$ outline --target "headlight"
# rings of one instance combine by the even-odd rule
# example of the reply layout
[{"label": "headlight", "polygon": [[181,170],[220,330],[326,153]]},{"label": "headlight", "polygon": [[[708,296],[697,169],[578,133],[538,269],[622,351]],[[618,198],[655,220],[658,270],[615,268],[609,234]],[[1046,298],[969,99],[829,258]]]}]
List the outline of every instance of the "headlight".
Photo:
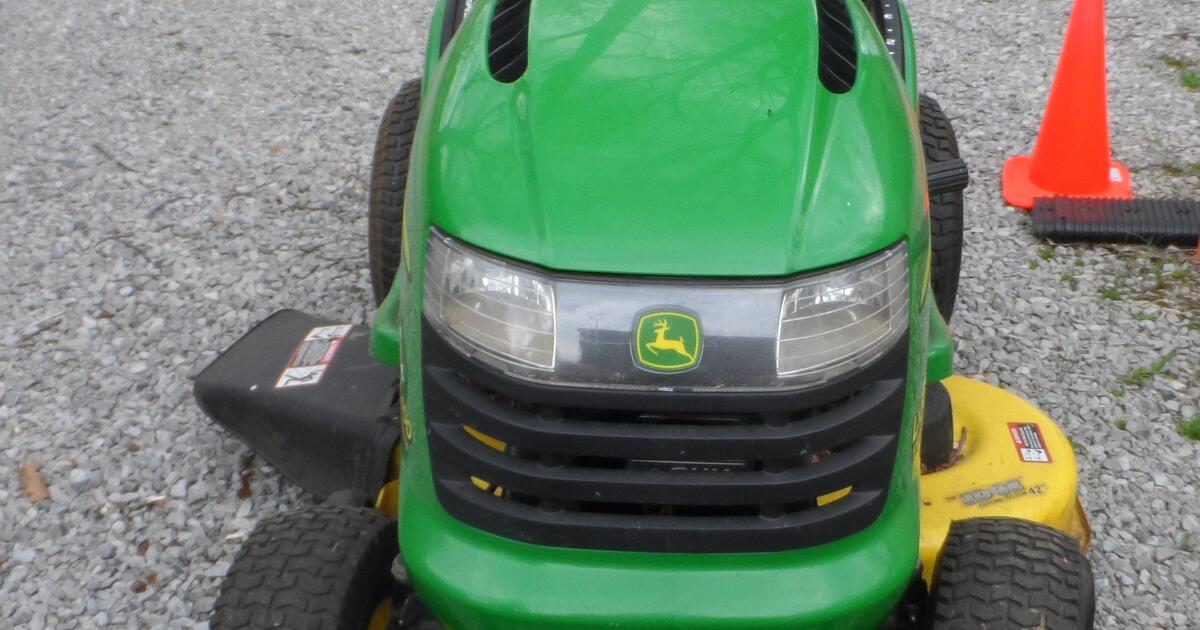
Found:
[{"label": "headlight", "polygon": [[425,275],[425,314],[461,350],[473,355],[483,349],[488,364],[500,362],[549,371],[555,367],[555,307],[553,286],[537,274],[469,249],[453,240],[434,233],[430,236]]},{"label": "headlight", "polygon": [[903,242],[871,257],[839,267],[780,280],[678,278],[560,274],[505,260],[459,242],[435,230],[430,233],[425,271],[424,314],[437,334],[461,353],[516,378],[564,386],[644,390],[763,391],[812,388],[887,356],[901,356],[897,344],[909,326],[909,260]]},{"label": "headlight", "polygon": [[904,332],[908,323],[908,260],[906,246],[901,244],[878,255],[832,272],[801,280],[787,286],[782,301],[777,348],[777,371],[779,376],[799,378],[818,376],[823,379],[874,361]]}]

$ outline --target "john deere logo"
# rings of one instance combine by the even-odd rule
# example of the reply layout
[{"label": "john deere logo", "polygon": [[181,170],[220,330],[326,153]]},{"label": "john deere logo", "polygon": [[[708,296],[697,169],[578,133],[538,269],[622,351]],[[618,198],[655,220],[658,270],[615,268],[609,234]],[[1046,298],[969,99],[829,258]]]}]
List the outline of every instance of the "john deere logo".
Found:
[{"label": "john deere logo", "polygon": [[699,321],[696,317],[679,311],[662,310],[643,314],[638,319],[634,337],[634,358],[638,365],[650,371],[671,373],[684,371],[695,367],[698,363],[701,355],[703,343]]}]

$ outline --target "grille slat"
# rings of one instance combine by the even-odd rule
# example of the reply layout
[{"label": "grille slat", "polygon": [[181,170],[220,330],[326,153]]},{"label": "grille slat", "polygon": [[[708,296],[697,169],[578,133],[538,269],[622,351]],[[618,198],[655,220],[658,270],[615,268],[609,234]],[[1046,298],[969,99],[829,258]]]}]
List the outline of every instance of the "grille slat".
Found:
[{"label": "grille slat", "polygon": [[887,477],[888,470],[880,470],[881,454],[894,446],[894,437],[875,436],[859,440],[846,450],[832,454],[818,465],[804,465],[777,472],[752,471],[720,473],[710,472],[589,468],[581,466],[545,466],[493,450],[471,437],[460,428],[447,425],[434,425],[432,439],[438,442],[439,452],[464,463],[462,469],[514,493],[558,500],[603,503],[703,506],[734,506],[815,501],[817,497],[845,488],[847,478],[864,479],[876,475]]},{"label": "grille slat", "polygon": [[[883,491],[852,492],[843,499],[825,507],[784,514],[775,519],[758,516],[669,516],[634,514],[576,513],[565,511],[551,512],[513,501],[498,501],[490,508],[485,529],[537,544],[565,547],[580,547],[579,540],[588,540],[587,547],[623,551],[654,551],[670,553],[768,551],[791,549],[833,541],[854,532],[846,529],[846,522],[872,521],[882,509],[886,496]],[[476,510],[478,489],[466,482],[448,482],[439,485],[439,497],[448,511],[459,516]],[[540,532],[536,538],[508,534],[508,532]]]},{"label": "grille slat", "polygon": [[540,452],[587,456],[656,459],[690,458],[700,460],[786,458],[837,447],[854,438],[880,430],[887,419],[898,417],[903,409],[903,380],[893,379],[876,382],[835,409],[796,421],[774,424],[719,425],[610,422],[569,418],[550,420],[497,403],[451,370],[434,368],[427,371],[427,396],[433,406],[444,411],[445,416],[431,421],[468,424],[497,439]]}]

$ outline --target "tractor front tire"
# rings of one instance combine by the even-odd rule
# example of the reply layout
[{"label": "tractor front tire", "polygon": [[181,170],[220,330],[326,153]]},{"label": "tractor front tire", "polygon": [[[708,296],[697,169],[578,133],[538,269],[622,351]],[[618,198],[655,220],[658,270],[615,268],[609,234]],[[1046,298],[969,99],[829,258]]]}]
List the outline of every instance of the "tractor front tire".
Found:
[{"label": "tractor front tire", "polygon": [[1053,630],[1090,630],[1093,626],[1095,595],[1092,572],[1077,540],[1050,527],[1020,519],[988,518],[959,521],[953,524],[935,574],[930,627],[934,630],[960,630],[977,629],[1000,630],[1032,629]]},{"label": "tractor front tire", "polygon": [[414,79],[405,83],[386,109],[378,131],[373,162],[369,195],[368,248],[371,284],[376,303],[381,303],[390,290],[396,271],[402,263],[404,200],[406,191],[409,160],[420,108],[421,79]]},{"label": "tractor front tire", "polygon": [[[964,194],[962,190],[930,196],[931,252],[931,282],[937,308],[948,323],[954,310],[961,266],[964,222]],[[926,163],[931,164],[959,158],[960,154],[955,132],[951,122],[934,98],[921,94],[919,101],[919,121],[921,137]]]},{"label": "tractor front tire", "polygon": [[366,508],[331,506],[318,506],[273,516],[262,521],[244,543],[225,577],[211,620],[212,630],[245,630],[269,628],[286,628],[292,630],[362,630],[367,628],[381,603],[394,593],[390,567],[398,552],[396,521],[381,512]]}]

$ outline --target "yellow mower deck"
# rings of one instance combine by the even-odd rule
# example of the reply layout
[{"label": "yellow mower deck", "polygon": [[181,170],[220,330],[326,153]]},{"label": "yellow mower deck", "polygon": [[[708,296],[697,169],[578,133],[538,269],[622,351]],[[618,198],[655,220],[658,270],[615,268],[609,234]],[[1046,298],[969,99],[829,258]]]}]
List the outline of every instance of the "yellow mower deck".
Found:
[{"label": "yellow mower deck", "polygon": [[953,521],[984,517],[1011,517],[1037,522],[1060,530],[1078,539],[1084,551],[1090,541],[1091,531],[1077,496],[1077,471],[1073,448],[1064,434],[1049,417],[1020,397],[990,385],[954,375],[943,381],[951,396],[958,458],[949,468],[921,475],[920,550],[926,584],[931,584],[933,571]]}]

